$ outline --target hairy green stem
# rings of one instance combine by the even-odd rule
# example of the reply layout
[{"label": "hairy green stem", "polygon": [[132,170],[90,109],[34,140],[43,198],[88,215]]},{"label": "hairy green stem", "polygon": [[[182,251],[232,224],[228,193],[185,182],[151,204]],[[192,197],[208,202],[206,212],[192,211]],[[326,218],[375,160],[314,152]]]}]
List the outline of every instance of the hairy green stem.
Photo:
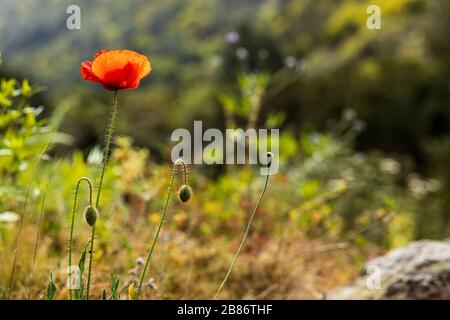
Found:
[{"label": "hairy green stem", "polygon": [[252,221],[266,191],[268,185],[269,177],[269,173],[268,175],[267,173],[264,187],[256,204],[250,216],[245,232],[237,251],[236,252],[234,256],[231,264],[227,272],[216,293],[214,297],[214,301],[218,296],[222,290],[227,280],[230,275],[239,255],[248,235]]},{"label": "hairy green stem", "polygon": [[91,279],[91,273],[93,261],[94,242],[95,234],[95,223],[92,227],[92,230],[90,242],[90,248],[89,253],[90,257],[89,261],[88,274],[86,290],[86,300],[89,300],[89,291]]},{"label": "hairy green stem", "polygon": [[163,211],[157,230],[155,234],[151,248],[147,256],[147,257],[140,279],[138,289],[137,288],[136,300],[138,300],[141,292],[142,286],[145,276],[147,270],[151,260],[152,254],[156,245],[159,234],[165,218],[169,204],[172,191],[173,187],[174,178],[177,164],[174,164],[171,175],[170,179],[168,192]]},{"label": "hairy green stem", "polygon": [[118,105],[117,101],[118,91],[116,90],[114,94],[113,103],[113,110],[111,116],[111,120],[108,132],[106,139],[106,144],[105,144],[103,164],[97,193],[96,204],[97,209],[98,209],[100,198],[103,180],[105,172],[106,166],[109,156],[112,139],[113,134],[117,119],[117,113]]},{"label": "hairy green stem", "polygon": [[[86,177],[81,177],[77,182],[75,190],[73,206],[72,211],[70,228],[69,237],[69,244],[68,242],[69,250],[68,266],[69,268],[69,277],[71,276],[72,260],[73,235],[75,218],[78,195],[79,189],[81,182],[85,181],[87,183],[89,190],[89,202],[92,206],[92,202],[93,190],[91,181]],[[72,299],[72,289],[69,289],[69,297],[71,301]]]},{"label": "hairy green stem", "polygon": [[[117,89],[114,93],[113,104],[113,109],[111,117],[111,121],[106,139],[106,144],[105,144],[103,164],[97,193],[96,202],[96,207],[98,210],[103,180],[106,167],[109,156],[111,143],[116,122],[117,118],[117,109],[118,105],[117,101],[118,91]],[[89,263],[87,280],[86,295],[86,300],[89,300],[90,285],[93,260],[94,247],[95,233],[95,224],[92,228],[91,243],[89,255]]]}]

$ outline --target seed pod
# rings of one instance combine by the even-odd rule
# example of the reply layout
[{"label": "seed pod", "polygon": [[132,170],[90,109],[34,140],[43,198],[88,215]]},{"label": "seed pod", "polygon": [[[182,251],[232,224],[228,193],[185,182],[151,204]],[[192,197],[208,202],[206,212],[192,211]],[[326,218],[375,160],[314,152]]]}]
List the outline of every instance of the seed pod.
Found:
[{"label": "seed pod", "polygon": [[183,184],[180,188],[178,192],[178,197],[181,202],[185,203],[191,199],[193,193],[192,190],[190,186],[186,184]]},{"label": "seed pod", "polygon": [[95,207],[91,206],[88,206],[85,211],[85,219],[87,224],[92,227],[95,225],[98,215],[98,211]]}]

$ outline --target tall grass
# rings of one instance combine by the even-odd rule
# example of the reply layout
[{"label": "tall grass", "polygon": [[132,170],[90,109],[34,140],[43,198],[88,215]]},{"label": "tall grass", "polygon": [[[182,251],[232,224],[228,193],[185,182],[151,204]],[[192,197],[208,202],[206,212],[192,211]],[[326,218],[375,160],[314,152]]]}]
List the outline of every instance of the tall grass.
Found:
[{"label": "tall grass", "polygon": [[34,167],[29,184],[28,184],[25,198],[22,209],[22,213],[17,234],[16,235],[13,246],[14,250],[12,267],[10,273],[8,294],[8,298],[10,300],[13,289],[14,283],[14,279],[16,268],[17,262],[17,258],[20,247],[20,241],[27,210],[27,207],[34,181],[36,178],[43,156],[45,155],[52,143],[53,135],[52,135],[48,142],[42,150]]}]

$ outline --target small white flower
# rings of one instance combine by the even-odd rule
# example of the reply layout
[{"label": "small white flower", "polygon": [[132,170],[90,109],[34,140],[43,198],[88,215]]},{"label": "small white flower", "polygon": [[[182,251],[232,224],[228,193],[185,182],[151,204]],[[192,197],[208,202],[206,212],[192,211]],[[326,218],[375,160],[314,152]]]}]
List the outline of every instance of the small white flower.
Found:
[{"label": "small white flower", "polygon": [[382,159],[379,164],[379,169],[383,172],[388,174],[395,175],[399,173],[401,169],[401,167],[400,163],[393,159],[389,158],[384,158],[386,159]]},{"label": "small white flower", "polygon": [[297,67],[298,63],[299,62],[297,58],[293,56],[289,56],[285,58],[285,66],[290,69],[293,69]]},{"label": "small white flower", "polygon": [[7,212],[0,213],[0,222],[8,223],[12,223],[17,222],[20,218],[19,214],[9,211],[5,211]]},{"label": "small white flower", "polygon": [[348,121],[352,121],[356,119],[356,112],[352,109],[345,109],[343,112],[343,116],[344,120]]},{"label": "small white flower", "polygon": [[243,47],[240,47],[236,49],[236,57],[237,55],[238,59],[243,60],[247,59],[248,55],[248,51],[247,49]]},{"label": "small white flower", "polygon": [[407,183],[410,190],[412,194],[415,198],[420,200],[421,199],[425,196],[428,191],[426,186],[426,182],[422,179],[417,174],[413,174],[408,177],[408,181]]},{"label": "small white flower", "polygon": [[227,33],[225,37],[225,41],[229,44],[236,44],[240,42],[240,37],[239,33],[235,31],[230,31],[232,32]]}]

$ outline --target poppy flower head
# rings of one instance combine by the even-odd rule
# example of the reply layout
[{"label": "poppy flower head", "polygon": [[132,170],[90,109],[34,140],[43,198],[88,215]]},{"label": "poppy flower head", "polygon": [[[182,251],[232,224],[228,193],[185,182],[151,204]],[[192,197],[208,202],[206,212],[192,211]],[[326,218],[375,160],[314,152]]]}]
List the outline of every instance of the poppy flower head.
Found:
[{"label": "poppy flower head", "polygon": [[136,89],[139,85],[141,80],[149,74],[152,70],[149,60],[144,56],[134,51],[128,50],[101,50],[94,56],[93,61],[84,61],[81,65],[80,72],[84,80],[100,83],[105,89],[112,91],[126,89]]}]

